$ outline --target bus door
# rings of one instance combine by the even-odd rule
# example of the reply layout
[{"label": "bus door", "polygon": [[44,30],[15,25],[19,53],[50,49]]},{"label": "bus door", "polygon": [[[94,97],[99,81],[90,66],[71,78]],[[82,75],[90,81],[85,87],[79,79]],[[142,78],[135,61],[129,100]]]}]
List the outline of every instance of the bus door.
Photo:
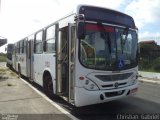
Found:
[{"label": "bus door", "polygon": [[75,45],[76,41],[76,29],[75,24],[70,24],[68,25],[69,27],[68,26],[69,32],[69,38],[68,36],[69,40],[69,55],[68,60],[69,58],[68,62],[69,61],[68,65],[69,64],[68,68],[69,72],[68,70],[69,74],[68,72],[69,76],[68,74],[69,78],[69,102],[73,102],[74,101],[74,97],[75,91],[74,93],[75,81],[75,52],[76,48],[75,50],[76,43]]},{"label": "bus door", "polygon": [[69,26],[59,29],[57,45],[57,50],[56,71],[56,90],[57,94],[65,98],[67,101],[72,102],[73,102],[74,98],[74,74],[75,70],[74,66],[75,54],[75,26],[72,24],[67,25]]},{"label": "bus door", "polygon": [[14,45],[14,51],[12,57],[13,67],[15,71],[16,69],[16,56],[17,48],[15,44]]},{"label": "bus door", "polygon": [[27,42],[27,63],[26,61],[27,65],[27,76],[32,82],[33,78],[33,41],[31,40]]}]

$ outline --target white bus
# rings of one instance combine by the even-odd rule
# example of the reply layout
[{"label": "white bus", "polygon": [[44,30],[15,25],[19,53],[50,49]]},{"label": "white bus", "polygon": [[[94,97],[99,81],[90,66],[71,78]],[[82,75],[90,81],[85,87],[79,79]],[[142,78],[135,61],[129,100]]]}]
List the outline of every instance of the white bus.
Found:
[{"label": "white bus", "polygon": [[105,102],[115,100],[128,96],[133,95],[137,92],[138,88],[138,46],[137,48],[138,40],[137,28],[132,17],[120,12],[113,10],[93,6],[79,5],[75,12],[45,27],[31,35],[15,43],[15,47],[13,57],[14,57],[13,61],[14,69],[22,75],[28,77],[32,81],[38,84],[44,88],[44,91],[48,96],[57,95],[77,107]]}]

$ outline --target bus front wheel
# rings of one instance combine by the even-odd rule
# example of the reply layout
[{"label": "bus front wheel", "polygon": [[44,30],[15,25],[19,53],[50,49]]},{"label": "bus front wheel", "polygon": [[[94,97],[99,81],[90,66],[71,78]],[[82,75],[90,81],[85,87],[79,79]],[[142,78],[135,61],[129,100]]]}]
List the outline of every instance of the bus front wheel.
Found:
[{"label": "bus front wheel", "polygon": [[53,96],[53,85],[51,76],[47,74],[47,75],[44,76],[44,82],[43,86],[44,92],[48,97],[52,98]]},{"label": "bus front wheel", "polygon": [[18,76],[21,77],[22,77],[20,65],[18,65]]}]

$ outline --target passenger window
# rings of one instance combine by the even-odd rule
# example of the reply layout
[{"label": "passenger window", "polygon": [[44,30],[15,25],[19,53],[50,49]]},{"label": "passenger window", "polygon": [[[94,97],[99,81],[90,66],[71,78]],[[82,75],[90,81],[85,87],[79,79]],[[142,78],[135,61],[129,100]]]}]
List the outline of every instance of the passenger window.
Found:
[{"label": "passenger window", "polygon": [[24,48],[23,50],[24,46],[24,41],[23,39],[20,43],[20,53],[24,53]]},{"label": "passenger window", "polygon": [[47,28],[46,32],[46,36],[45,47],[45,52],[54,52],[55,50],[55,26],[50,26],[52,27]]},{"label": "passenger window", "polygon": [[17,44],[17,53],[20,53],[20,46],[18,41]]},{"label": "passenger window", "polygon": [[25,55],[26,53],[26,48],[27,50],[26,45],[27,39],[28,38],[24,39],[23,52]]},{"label": "passenger window", "polygon": [[35,49],[35,53],[42,53],[43,51],[43,41],[42,43],[43,35],[43,31],[40,32],[36,34],[36,38],[34,43]]}]

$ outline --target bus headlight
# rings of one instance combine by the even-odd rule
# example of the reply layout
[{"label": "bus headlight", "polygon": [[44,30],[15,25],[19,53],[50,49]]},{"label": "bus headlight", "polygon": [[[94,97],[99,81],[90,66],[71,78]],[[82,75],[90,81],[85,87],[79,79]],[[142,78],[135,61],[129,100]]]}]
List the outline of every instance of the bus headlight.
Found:
[{"label": "bus headlight", "polygon": [[137,80],[136,79],[132,79],[134,80],[131,80],[130,85],[134,85],[135,84]]},{"label": "bus headlight", "polygon": [[136,75],[132,77],[130,81],[130,85],[132,85],[136,84],[137,80],[137,75]]},{"label": "bus headlight", "polygon": [[91,90],[95,91],[93,90],[99,90],[98,86],[96,84],[90,80],[86,80],[84,86],[85,89],[93,91]]}]

